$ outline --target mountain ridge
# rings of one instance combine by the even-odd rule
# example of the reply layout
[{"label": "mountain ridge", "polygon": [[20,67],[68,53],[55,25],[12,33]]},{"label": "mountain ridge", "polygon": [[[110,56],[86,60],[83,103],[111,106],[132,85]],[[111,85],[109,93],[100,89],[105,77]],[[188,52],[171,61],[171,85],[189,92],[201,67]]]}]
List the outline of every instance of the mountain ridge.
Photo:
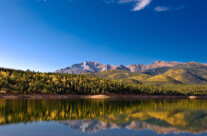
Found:
[{"label": "mountain ridge", "polygon": [[131,65],[127,65],[127,66],[122,65],[114,66],[116,65],[103,64],[96,61],[86,61],[82,63],[73,64],[72,66],[60,69],[54,72],[58,73],[62,73],[75,74],[87,73],[91,72],[92,73],[96,73],[104,71],[113,70],[124,70],[132,72],[143,72],[143,71],[155,68],[166,67],[173,67],[181,63],[173,61],[174,62],[157,61],[154,62],[150,64],[146,65],[144,65],[136,63]]},{"label": "mountain ridge", "polygon": [[144,83],[157,84],[200,84],[207,85],[207,64],[195,62],[190,62],[182,63],[176,62],[154,61],[156,62],[146,65],[139,64],[137,63],[132,65],[122,66],[124,65],[113,66],[115,65],[104,64],[97,62],[86,62],[73,65],[70,67],[56,71],[58,73],[79,74],[84,74],[89,76],[93,76],[97,77],[102,78],[121,81],[129,83],[136,83],[140,84]]}]

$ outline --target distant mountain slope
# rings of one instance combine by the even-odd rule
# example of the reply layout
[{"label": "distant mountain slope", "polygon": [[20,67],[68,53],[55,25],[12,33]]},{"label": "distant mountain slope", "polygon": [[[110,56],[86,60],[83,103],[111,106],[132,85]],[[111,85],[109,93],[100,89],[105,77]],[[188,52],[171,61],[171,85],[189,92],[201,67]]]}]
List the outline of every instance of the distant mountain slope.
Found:
[{"label": "distant mountain slope", "polygon": [[161,83],[176,84],[182,84],[182,81],[180,81],[176,80],[171,77],[164,74],[162,75],[157,75],[146,80],[148,82],[152,83],[156,83],[160,84]]},{"label": "distant mountain slope", "polygon": [[166,72],[172,68],[174,67],[160,67],[158,68],[154,68],[146,70],[145,70],[141,73],[152,75],[153,76],[165,73]]},{"label": "distant mountain slope", "polygon": [[175,62],[171,62],[159,61],[155,61],[154,63],[147,65],[144,66],[142,71],[143,71],[156,68],[169,68],[174,67],[180,64],[181,63]]},{"label": "distant mountain slope", "polygon": [[200,77],[204,79],[207,79],[207,64],[200,63],[194,62],[187,62],[189,63],[185,63],[175,66],[174,69],[184,69],[189,72],[198,77]]},{"label": "distant mountain slope", "polygon": [[142,83],[140,82],[151,77],[150,75],[139,73],[130,72],[125,70],[110,70],[108,71],[104,71],[97,73],[85,73],[85,75],[99,77],[99,78],[103,78],[107,79],[114,80],[122,81],[130,83]]},{"label": "distant mountain slope", "polygon": [[71,65],[73,66],[65,68],[55,71],[58,73],[65,73],[74,74],[89,73],[87,72],[95,73],[104,71],[113,70],[124,70],[132,72],[142,72],[150,69],[161,68],[170,68],[175,66],[181,63],[176,62],[172,62],[156,61],[154,63],[147,65],[136,64],[125,66],[121,65],[115,66],[114,65],[102,64],[98,62],[95,62],[87,61],[82,63]]},{"label": "distant mountain slope", "polygon": [[[149,84],[147,83],[154,84],[202,84],[207,85],[207,79],[203,78],[203,77],[207,76],[207,75],[204,70],[202,76],[198,75],[202,73],[195,71],[191,73],[191,72],[185,69],[180,69],[176,68],[174,69],[170,69],[164,73],[162,74],[156,75],[152,75],[141,73],[137,73],[121,70],[115,70],[105,71],[97,73],[86,73],[86,75],[100,77],[98,78],[103,78],[107,79],[114,80],[122,81],[130,83],[144,83]],[[199,72],[199,69],[198,70]]]},{"label": "distant mountain slope", "polygon": [[86,75],[99,77],[101,78],[112,79],[110,80],[117,79],[125,79],[132,76],[138,76],[139,74],[140,73],[135,73],[123,70],[111,70],[109,71],[105,71],[97,73],[86,73]]},{"label": "distant mountain slope", "polygon": [[183,83],[177,80],[172,78],[172,77],[165,75],[159,75],[153,76],[146,74],[141,73],[137,73],[121,70],[111,70],[109,71],[105,71],[97,73],[85,73],[85,75],[99,77],[99,78],[103,78],[112,80],[116,80],[125,82],[130,83],[154,83],[159,84],[163,83],[174,84],[181,84]]},{"label": "distant mountain slope", "polygon": [[197,75],[197,74],[195,75],[188,71],[184,69],[173,69],[169,70],[165,73],[162,75],[168,76],[178,81],[188,84],[207,84],[207,80]]},{"label": "distant mountain slope", "polygon": [[166,72],[171,69],[184,69],[190,72],[195,75],[196,75],[205,79],[207,79],[207,64],[200,63],[194,62],[189,62],[185,63],[180,63],[172,67],[161,67],[149,69],[143,71],[143,73],[145,73],[151,75],[157,75],[162,74]]},{"label": "distant mountain slope", "polygon": [[78,74],[85,73],[85,74],[90,76],[94,76],[107,79],[114,80],[122,81],[130,83],[148,83],[161,84],[165,83],[172,84],[203,84],[207,85],[207,64],[192,62],[183,63],[173,62],[155,61],[154,63],[147,65],[136,64],[125,66],[121,65],[117,66],[105,64],[102,64],[98,62],[86,62],[78,64],[73,65],[69,67],[56,71],[58,73],[67,73]]},{"label": "distant mountain slope", "polygon": [[[122,81],[130,83],[134,83],[157,84],[202,84],[207,85],[207,81],[206,79],[201,77],[197,74],[195,74],[197,72],[192,73],[184,69],[171,69],[162,74],[156,75],[152,75],[141,73],[136,73],[123,70],[116,70],[104,71],[97,73],[85,73],[85,75],[108,79],[113,80]],[[202,76],[206,76],[205,74]]]}]

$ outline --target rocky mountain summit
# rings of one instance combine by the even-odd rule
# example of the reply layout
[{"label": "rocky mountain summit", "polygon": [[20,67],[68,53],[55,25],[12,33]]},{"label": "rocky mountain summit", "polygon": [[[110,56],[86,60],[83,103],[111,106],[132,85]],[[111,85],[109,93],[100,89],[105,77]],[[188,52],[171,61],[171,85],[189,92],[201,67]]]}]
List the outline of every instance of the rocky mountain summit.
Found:
[{"label": "rocky mountain summit", "polygon": [[104,71],[113,70],[124,70],[132,72],[143,72],[143,71],[155,68],[168,67],[173,67],[181,63],[175,62],[170,62],[160,61],[156,61],[153,63],[148,65],[136,64],[124,66],[122,65],[114,66],[116,65],[103,64],[98,62],[86,61],[85,62],[77,64],[72,65],[72,66],[61,69],[56,71],[58,73],[63,73],[76,74],[87,73],[91,72],[92,73],[96,73]]}]

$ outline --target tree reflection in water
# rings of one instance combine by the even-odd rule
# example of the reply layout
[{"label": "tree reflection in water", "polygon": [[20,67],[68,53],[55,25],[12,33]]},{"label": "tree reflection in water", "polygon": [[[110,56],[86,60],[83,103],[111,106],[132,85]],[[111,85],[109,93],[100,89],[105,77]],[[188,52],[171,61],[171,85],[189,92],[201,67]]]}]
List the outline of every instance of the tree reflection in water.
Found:
[{"label": "tree reflection in water", "polygon": [[203,132],[207,130],[207,100],[161,100],[157,99],[143,100],[89,100],[81,99],[67,100],[63,99],[55,100],[28,100],[24,99],[20,100],[5,100],[1,99],[0,102],[0,124],[2,125],[14,123],[24,123],[40,121],[50,121],[52,120],[69,126],[72,128],[79,129],[84,132],[96,132],[103,129],[110,128],[128,128],[136,130],[146,129],[150,129],[158,133],[183,132],[199,133]]}]

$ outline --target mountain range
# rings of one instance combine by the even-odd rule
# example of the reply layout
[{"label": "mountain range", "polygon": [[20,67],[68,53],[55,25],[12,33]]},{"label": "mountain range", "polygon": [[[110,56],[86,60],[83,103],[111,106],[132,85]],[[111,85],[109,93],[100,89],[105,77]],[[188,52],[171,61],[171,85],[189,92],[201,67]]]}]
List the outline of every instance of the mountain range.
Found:
[{"label": "mountain range", "polygon": [[126,82],[139,83],[146,83],[161,84],[165,83],[174,84],[202,84],[207,85],[207,64],[194,62],[189,62],[183,63],[175,62],[155,61],[155,62],[148,65],[136,64],[124,66],[123,65],[113,66],[115,65],[104,64],[97,62],[86,61],[86,62],[81,63],[72,65],[71,67],[64,68],[56,71],[56,73],[80,74],[84,74],[86,75],[109,79],[112,80],[117,80]]},{"label": "mountain range", "polygon": [[72,65],[71,67],[67,67],[56,71],[58,73],[65,73],[74,74],[89,73],[87,72],[95,73],[104,71],[115,70],[124,70],[132,72],[142,72],[146,70],[157,68],[169,67],[173,67],[181,63],[175,62],[170,62],[160,61],[156,61],[153,63],[148,65],[136,64],[124,66],[122,65],[114,66],[116,65],[102,64],[103,63],[89,61],[85,61],[85,62]]}]

